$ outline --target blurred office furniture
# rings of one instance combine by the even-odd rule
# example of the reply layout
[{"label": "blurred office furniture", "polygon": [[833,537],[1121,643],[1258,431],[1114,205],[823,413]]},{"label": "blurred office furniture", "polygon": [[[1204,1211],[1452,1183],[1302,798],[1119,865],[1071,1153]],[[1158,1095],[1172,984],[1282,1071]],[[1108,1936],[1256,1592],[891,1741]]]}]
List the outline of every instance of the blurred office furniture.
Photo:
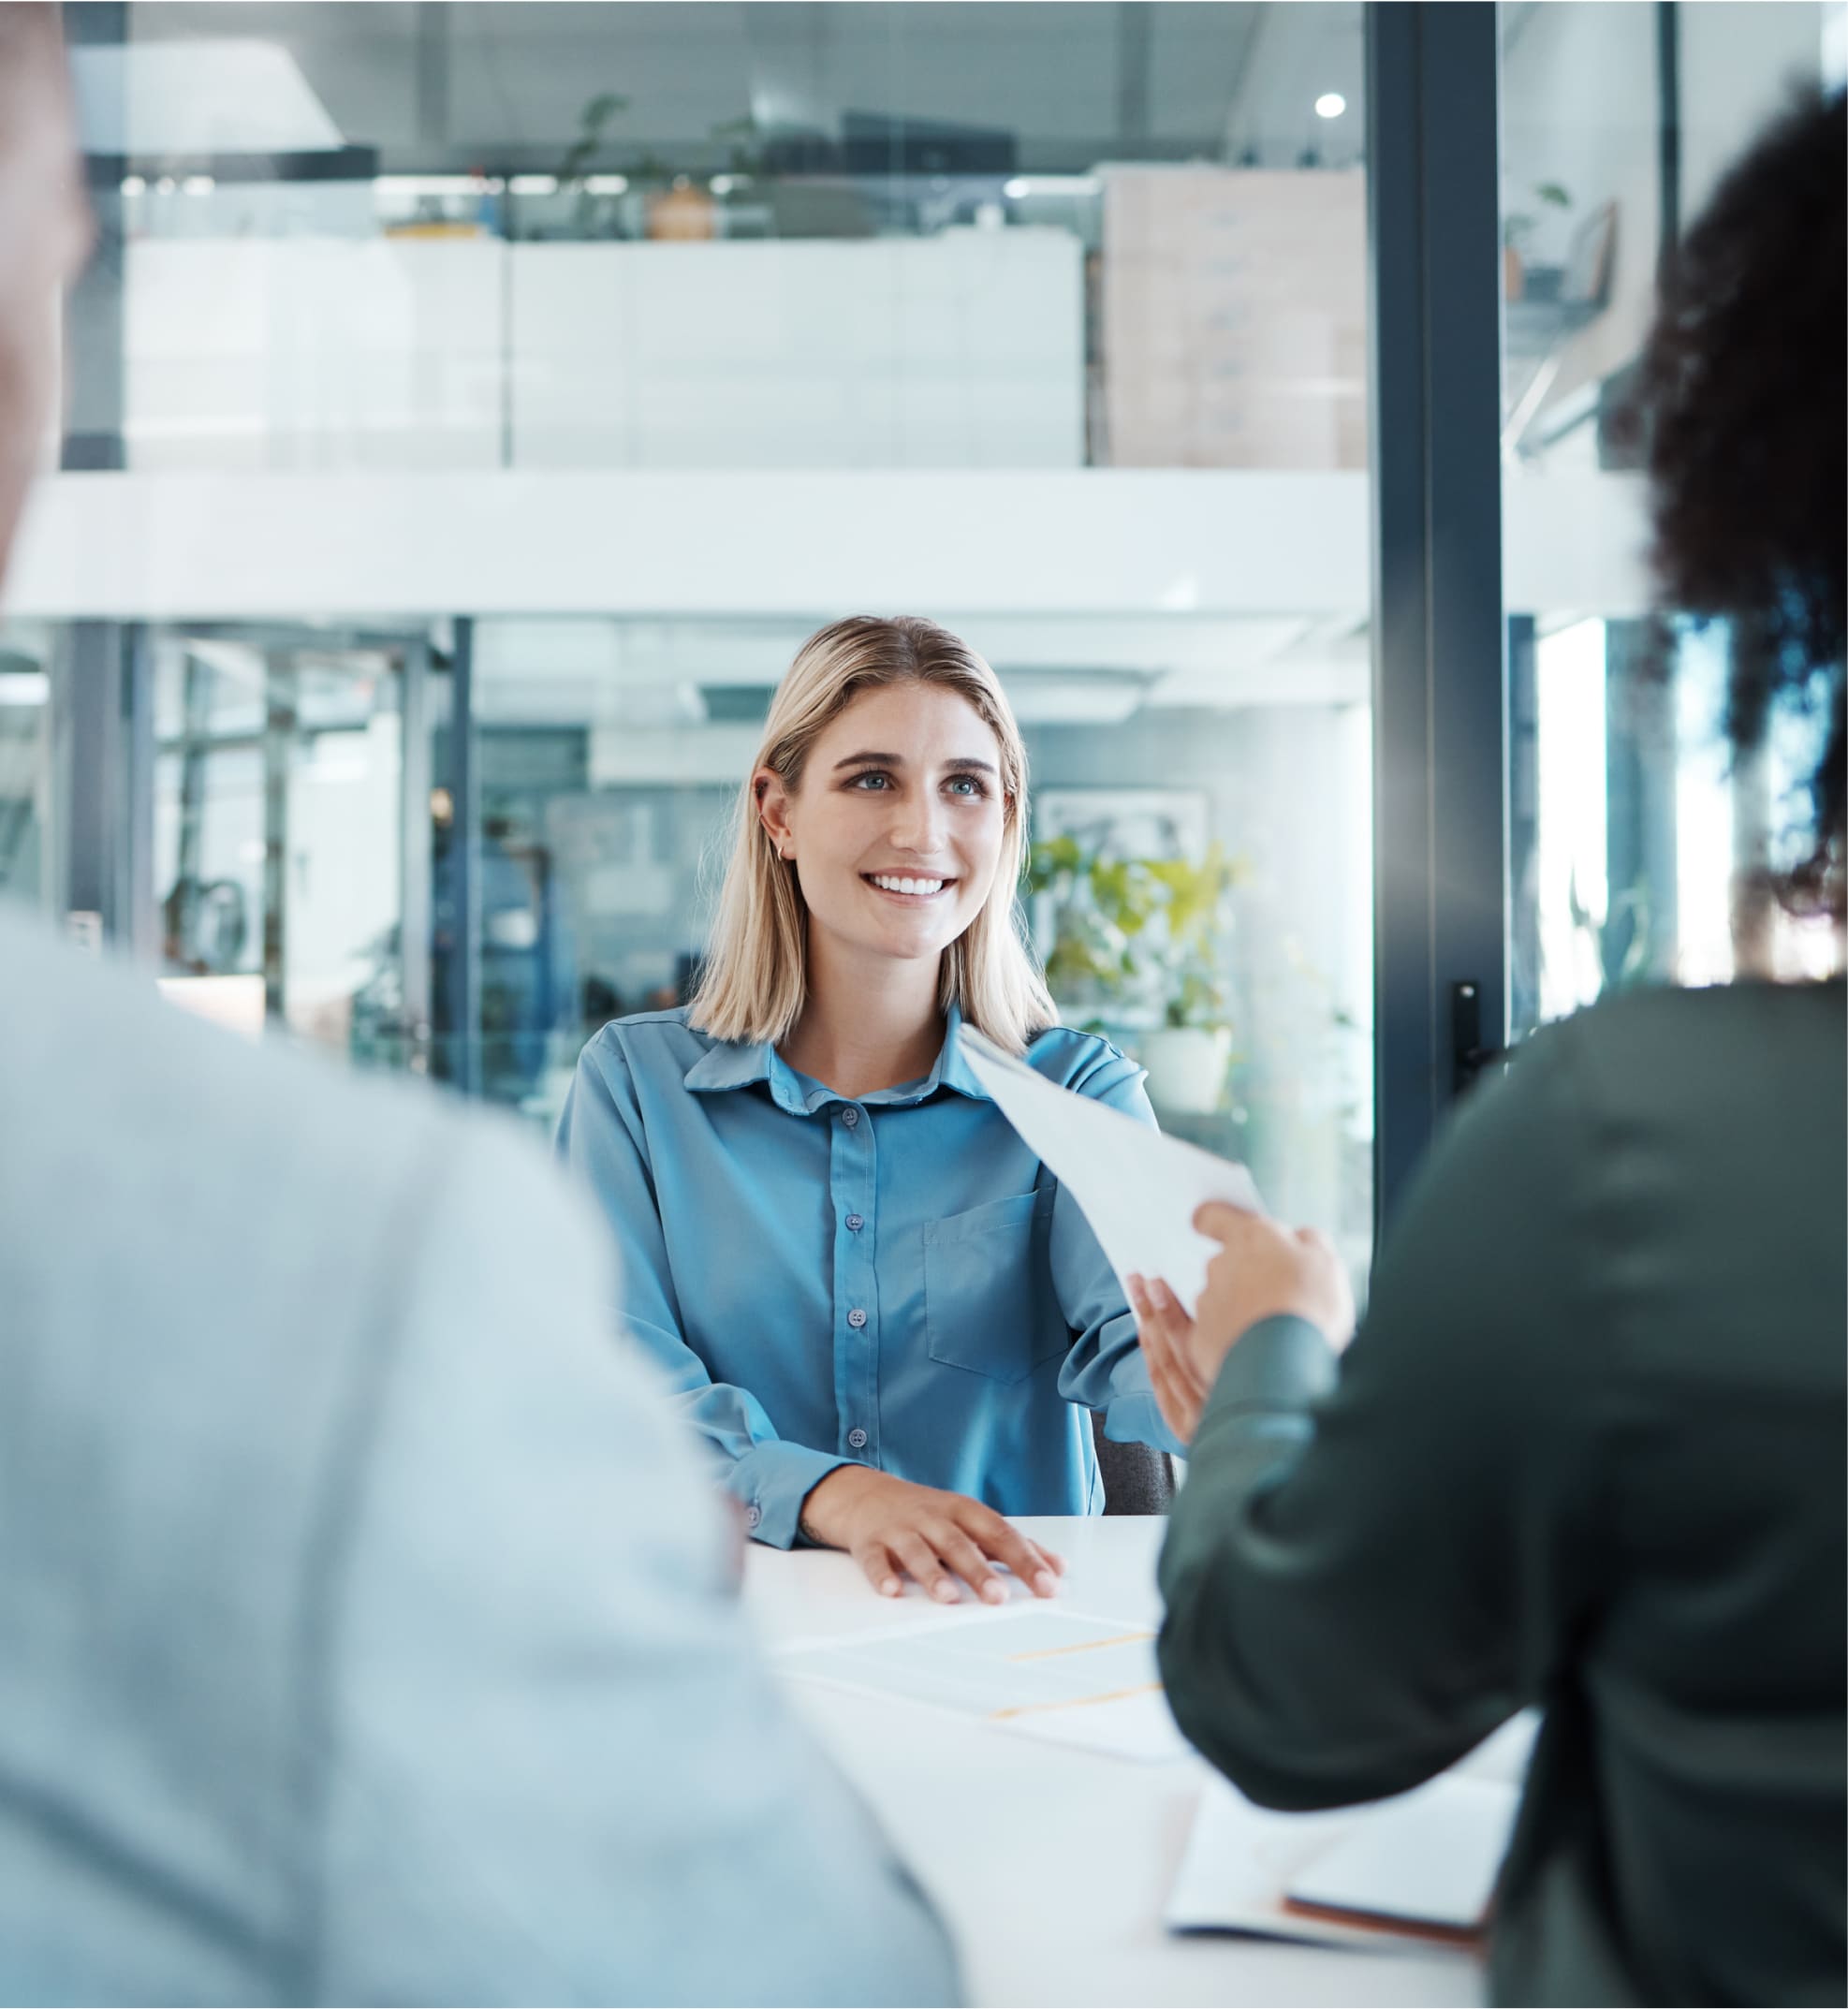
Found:
[{"label": "blurred office furniture", "polygon": [[253,1043],[261,1040],[265,1020],[265,990],[262,976],[227,975],[156,978],[156,990],[169,1002],[211,1023],[234,1032]]}]

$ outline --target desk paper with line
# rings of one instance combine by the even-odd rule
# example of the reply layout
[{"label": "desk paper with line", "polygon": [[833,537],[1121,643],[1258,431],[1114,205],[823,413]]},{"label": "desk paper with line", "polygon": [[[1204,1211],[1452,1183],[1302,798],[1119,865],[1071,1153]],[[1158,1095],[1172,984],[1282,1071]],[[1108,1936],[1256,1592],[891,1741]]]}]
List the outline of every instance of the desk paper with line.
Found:
[{"label": "desk paper with line", "polygon": [[1148,1762],[1182,1757],[1188,1750],[1167,1709],[1156,1667],[1153,1629],[1033,1602],[1003,1607],[966,1606],[933,1624],[818,1644],[796,1644],[774,1656],[779,1671],[836,1687],[921,1703],[983,1721],[1015,1733]]},{"label": "desk paper with line", "polygon": [[1218,1245],[1191,1227],[1193,1212],[1206,1200],[1224,1200],[1251,1211],[1264,1211],[1249,1170],[1161,1133],[1117,1109],[1051,1083],[965,1025],[960,1034],[961,1048],[975,1073],[1019,1135],[1078,1203],[1121,1282],[1133,1273],[1165,1281],[1191,1312],[1204,1286],[1208,1265]]}]

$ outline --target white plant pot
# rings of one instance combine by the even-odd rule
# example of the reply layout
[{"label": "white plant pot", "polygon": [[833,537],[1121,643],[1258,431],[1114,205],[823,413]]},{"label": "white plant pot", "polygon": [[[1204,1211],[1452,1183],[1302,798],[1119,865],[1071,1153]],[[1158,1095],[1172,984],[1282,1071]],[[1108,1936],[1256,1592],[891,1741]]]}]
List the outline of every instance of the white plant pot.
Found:
[{"label": "white plant pot", "polygon": [[1147,1090],[1155,1107],[1185,1114],[1209,1114],[1221,1107],[1231,1054],[1230,1028],[1165,1027],[1151,1031],[1142,1038],[1140,1058],[1148,1073]]}]

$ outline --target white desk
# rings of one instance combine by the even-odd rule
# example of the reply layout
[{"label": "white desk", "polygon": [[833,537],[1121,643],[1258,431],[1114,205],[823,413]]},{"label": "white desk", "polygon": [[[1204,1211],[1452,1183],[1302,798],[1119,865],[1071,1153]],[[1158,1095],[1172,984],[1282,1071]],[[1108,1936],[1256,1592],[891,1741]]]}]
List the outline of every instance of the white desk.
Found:
[{"label": "white desk", "polygon": [[[1482,2001],[1480,1970],[1457,1957],[1413,1950],[1386,1954],[1336,1952],[1226,1937],[1170,1937],[1159,1916],[1187,1835],[1204,1761],[1139,1765],[1031,1739],[912,1703],[852,1694],[791,1679],[786,1693],[873,1807],[956,1933],[969,1998],[977,2004],[1099,2003],[1450,2004]],[[744,1596],[765,1643],[914,1626],[935,1610],[914,1590],[902,1601],[879,1600],[848,1557],[826,1551],[780,1552],[751,1546]],[[1153,1571],[1164,1521],[1127,1518],[1022,1519],[1018,1525],[1067,1558],[1063,1599],[1078,1609],[1153,1623],[1160,1613]]]}]

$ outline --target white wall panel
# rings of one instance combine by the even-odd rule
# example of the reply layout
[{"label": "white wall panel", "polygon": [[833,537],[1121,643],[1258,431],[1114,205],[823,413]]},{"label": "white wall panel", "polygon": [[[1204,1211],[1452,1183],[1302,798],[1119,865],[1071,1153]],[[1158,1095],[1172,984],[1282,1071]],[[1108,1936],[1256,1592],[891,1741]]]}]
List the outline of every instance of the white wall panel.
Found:
[{"label": "white wall panel", "polygon": [[125,444],[128,466],[137,473],[204,468],[248,473],[383,466],[412,470],[492,468],[502,462],[504,247],[494,242],[308,239],[140,240],[127,245],[125,286]]},{"label": "white wall panel", "polygon": [[1082,252],[1077,238],[1057,229],[955,230],[911,241],[516,245],[512,252],[513,462],[519,467],[741,468],[1068,467],[1082,462],[1084,433]]}]

